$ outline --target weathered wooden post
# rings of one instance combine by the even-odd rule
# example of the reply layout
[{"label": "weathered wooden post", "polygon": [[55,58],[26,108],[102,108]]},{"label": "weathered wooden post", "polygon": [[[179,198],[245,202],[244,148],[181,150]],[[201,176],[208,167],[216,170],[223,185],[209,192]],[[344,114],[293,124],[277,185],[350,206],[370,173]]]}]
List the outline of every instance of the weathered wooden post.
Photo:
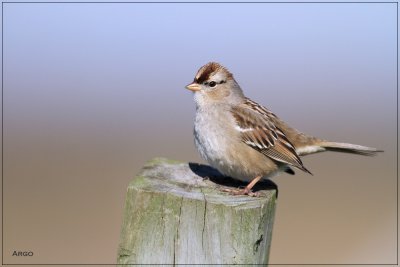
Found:
[{"label": "weathered wooden post", "polygon": [[[210,167],[203,165],[189,163],[182,163],[165,159],[157,158],[147,163],[140,174],[132,180],[128,187],[120,243],[118,253],[118,264],[252,264],[267,264],[268,260],[276,201],[276,189],[260,190],[261,197],[233,196],[221,191],[221,182],[229,180]],[[266,187],[266,183],[259,185]]]}]

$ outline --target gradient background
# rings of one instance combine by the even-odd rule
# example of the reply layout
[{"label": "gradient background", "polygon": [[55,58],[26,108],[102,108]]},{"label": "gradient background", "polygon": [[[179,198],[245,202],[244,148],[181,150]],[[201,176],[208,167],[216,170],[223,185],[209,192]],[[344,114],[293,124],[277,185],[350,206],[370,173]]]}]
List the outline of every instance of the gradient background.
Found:
[{"label": "gradient background", "polygon": [[[307,133],[333,140],[367,145],[384,149],[385,153],[373,158],[344,154],[326,153],[305,157],[304,164],[313,172],[314,177],[298,171],[296,176],[282,175],[274,179],[280,190],[273,236],[270,263],[357,263],[361,264],[396,263],[396,4],[123,4],[30,4],[4,3],[4,263],[115,263],[126,188],[128,183],[146,161],[159,155],[184,161],[202,162],[194,147],[192,133],[194,106],[191,93],[183,87],[193,80],[197,68],[211,60],[220,62],[230,69],[249,97],[267,106],[291,125]],[[32,250],[35,257],[11,257],[13,250]]]}]

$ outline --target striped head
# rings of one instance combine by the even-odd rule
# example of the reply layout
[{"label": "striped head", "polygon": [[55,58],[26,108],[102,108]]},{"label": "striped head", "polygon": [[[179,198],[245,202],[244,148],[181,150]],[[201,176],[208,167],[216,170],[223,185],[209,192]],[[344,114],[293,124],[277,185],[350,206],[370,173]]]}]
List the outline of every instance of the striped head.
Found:
[{"label": "striped head", "polygon": [[244,98],[242,91],[229,70],[218,63],[214,62],[210,62],[200,68],[197,73],[192,83],[186,86],[186,88],[194,92],[195,100],[198,105],[205,105],[211,103],[226,103],[235,104]]}]

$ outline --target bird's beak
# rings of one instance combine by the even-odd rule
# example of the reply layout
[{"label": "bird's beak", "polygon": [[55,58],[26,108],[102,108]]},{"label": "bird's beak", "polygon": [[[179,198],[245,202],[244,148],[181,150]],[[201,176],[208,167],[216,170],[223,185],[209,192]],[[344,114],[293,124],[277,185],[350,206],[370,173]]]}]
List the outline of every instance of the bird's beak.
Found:
[{"label": "bird's beak", "polygon": [[193,92],[198,91],[201,89],[199,84],[195,82],[194,82],[190,84],[185,87],[187,89],[193,91]]}]

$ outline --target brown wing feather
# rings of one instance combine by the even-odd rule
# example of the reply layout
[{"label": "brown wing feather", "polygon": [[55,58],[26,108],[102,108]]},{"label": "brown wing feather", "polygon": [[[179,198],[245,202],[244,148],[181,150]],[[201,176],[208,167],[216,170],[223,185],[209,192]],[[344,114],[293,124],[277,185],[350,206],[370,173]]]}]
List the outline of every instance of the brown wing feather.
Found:
[{"label": "brown wing feather", "polygon": [[231,111],[236,121],[237,125],[242,137],[243,142],[268,157],[277,161],[289,164],[311,174],[304,166],[301,160],[297,154],[295,148],[282,131],[275,126],[271,117],[277,117],[267,109],[248,99],[246,101],[241,105],[234,107]]}]

